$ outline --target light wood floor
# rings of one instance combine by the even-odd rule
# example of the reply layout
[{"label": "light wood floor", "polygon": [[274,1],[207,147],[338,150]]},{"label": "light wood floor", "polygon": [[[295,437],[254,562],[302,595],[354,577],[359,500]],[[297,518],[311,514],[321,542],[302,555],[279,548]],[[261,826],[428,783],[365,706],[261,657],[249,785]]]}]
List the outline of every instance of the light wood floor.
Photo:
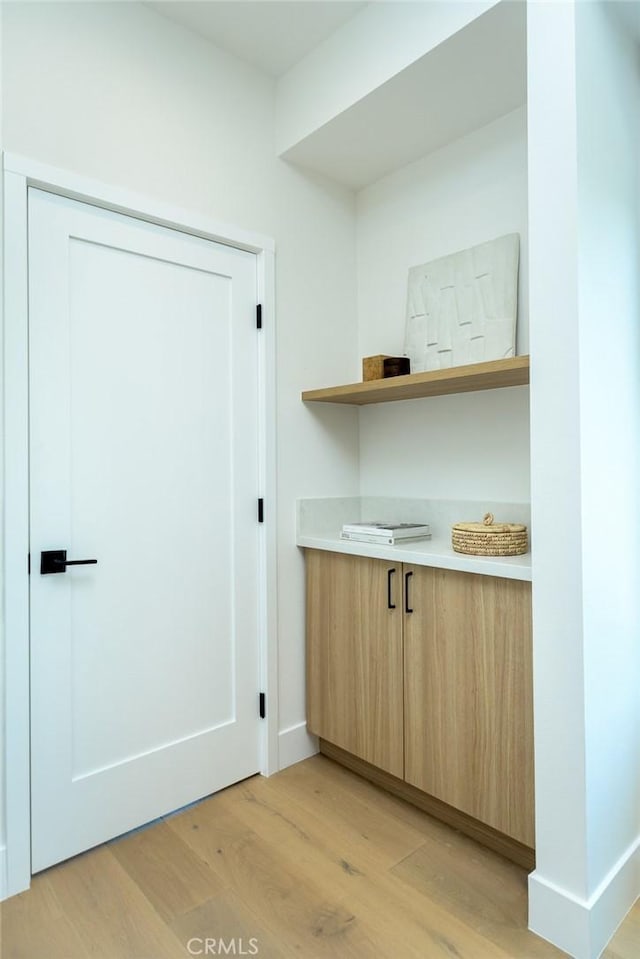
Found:
[{"label": "light wood floor", "polygon": [[[204,939],[215,940],[216,955],[234,939],[236,954],[305,959],[532,959],[559,959],[564,955],[526,930],[526,874],[519,868],[365,782],[320,755],[268,779],[254,777],[180,813],[35,876],[31,890],[6,902],[2,908],[2,959],[184,959],[201,949]],[[640,907],[637,903],[605,955],[607,959],[637,959],[640,954]]]}]

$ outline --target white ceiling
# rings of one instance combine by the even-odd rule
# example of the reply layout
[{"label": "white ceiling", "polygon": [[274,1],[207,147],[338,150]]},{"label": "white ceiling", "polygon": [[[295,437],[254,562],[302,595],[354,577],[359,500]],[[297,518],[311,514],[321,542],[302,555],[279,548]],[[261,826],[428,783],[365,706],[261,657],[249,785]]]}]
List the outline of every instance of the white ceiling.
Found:
[{"label": "white ceiling", "polygon": [[205,0],[199,2],[167,0],[147,4],[166,17],[187,27],[243,60],[276,77],[287,71],[342,24],[365,6],[364,2],[300,0],[285,2],[274,0]]},{"label": "white ceiling", "polygon": [[503,2],[496,5],[332,119],[324,123],[281,154],[284,158],[321,173],[357,190],[512,111],[526,103],[526,6],[522,3]]}]

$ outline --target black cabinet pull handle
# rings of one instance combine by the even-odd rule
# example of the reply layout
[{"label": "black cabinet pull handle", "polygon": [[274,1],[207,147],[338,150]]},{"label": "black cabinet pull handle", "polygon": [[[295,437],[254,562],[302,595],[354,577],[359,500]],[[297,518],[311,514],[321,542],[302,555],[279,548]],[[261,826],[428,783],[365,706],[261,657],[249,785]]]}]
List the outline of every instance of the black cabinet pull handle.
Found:
[{"label": "black cabinet pull handle", "polygon": [[392,577],[396,572],[396,568],[392,568],[388,570],[388,593],[387,597],[388,603],[388,609],[395,609],[396,605],[392,601]]},{"label": "black cabinet pull handle", "polygon": [[51,574],[64,573],[67,566],[90,565],[94,565],[98,563],[97,559],[71,560],[67,560],[67,555],[66,550],[50,550],[41,552],[41,559],[40,574]]},{"label": "black cabinet pull handle", "polygon": [[413,613],[413,609],[409,603],[409,583],[410,579],[413,575],[413,571],[410,571],[405,574],[405,613]]}]

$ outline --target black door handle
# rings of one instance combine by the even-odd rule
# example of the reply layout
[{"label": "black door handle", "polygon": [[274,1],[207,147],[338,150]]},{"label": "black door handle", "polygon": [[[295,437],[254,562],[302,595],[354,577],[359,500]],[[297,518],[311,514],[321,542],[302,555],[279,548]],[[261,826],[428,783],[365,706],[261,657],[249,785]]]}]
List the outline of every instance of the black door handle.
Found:
[{"label": "black door handle", "polygon": [[396,605],[392,601],[392,577],[396,571],[395,567],[388,570],[388,589],[387,591],[388,609],[395,609]]},{"label": "black door handle", "polygon": [[413,613],[413,609],[409,603],[409,585],[410,579],[413,575],[413,571],[410,571],[405,574],[405,613]]},{"label": "black door handle", "polygon": [[71,560],[66,559],[67,554],[66,550],[50,550],[41,552],[41,560],[40,573],[43,574],[65,573],[67,566],[86,565],[94,565],[98,563],[97,559]]}]

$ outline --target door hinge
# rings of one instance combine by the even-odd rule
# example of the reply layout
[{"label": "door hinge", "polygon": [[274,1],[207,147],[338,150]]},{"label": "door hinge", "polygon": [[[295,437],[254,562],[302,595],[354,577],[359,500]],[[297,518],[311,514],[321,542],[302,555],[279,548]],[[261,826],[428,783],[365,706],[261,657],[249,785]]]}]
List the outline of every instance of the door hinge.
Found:
[{"label": "door hinge", "polygon": [[256,310],[256,328],[261,331],[262,328],[262,305],[257,303]]},{"label": "door hinge", "polygon": [[263,524],[264,520],[264,499],[259,497],[258,502],[258,522]]},{"label": "door hinge", "polygon": [[28,570],[28,575],[32,574],[31,573],[31,563],[30,552],[28,555],[28,560],[27,564]]},{"label": "door hinge", "polygon": [[259,692],[259,715],[263,720],[266,716],[266,694],[263,692]]}]

